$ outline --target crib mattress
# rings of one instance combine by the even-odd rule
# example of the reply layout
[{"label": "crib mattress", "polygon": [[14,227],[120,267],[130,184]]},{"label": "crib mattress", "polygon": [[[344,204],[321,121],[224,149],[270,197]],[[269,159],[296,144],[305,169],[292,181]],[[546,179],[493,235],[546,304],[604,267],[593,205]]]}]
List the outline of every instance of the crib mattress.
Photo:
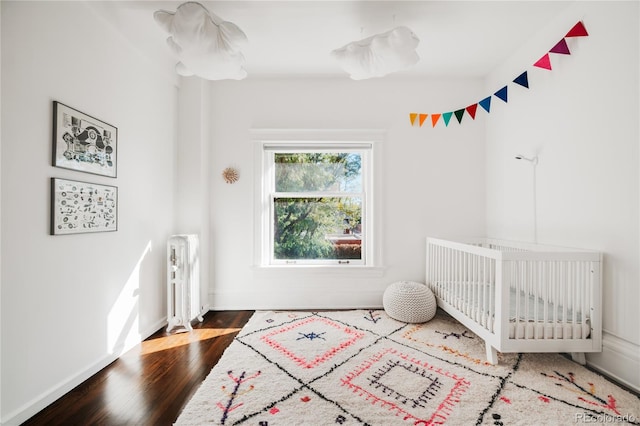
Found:
[{"label": "crib mattress", "polygon": [[588,318],[579,323],[565,323],[539,320],[537,321],[518,321],[514,318],[510,318],[509,325],[509,339],[585,339],[589,337],[591,327]]},{"label": "crib mattress", "polygon": [[[545,303],[538,298],[531,296],[526,298],[511,287],[509,307],[509,339],[585,339],[589,337],[591,328],[588,316],[583,319],[580,312],[573,313],[572,310],[546,303],[546,321],[545,318]],[[495,327],[496,320],[494,314],[490,316],[488,310],[480,309],[477,297],[470,300],[466,300],[456,296],[449,298],[446,290],[442,290],[439,297],[466,315],[474,321],[493,331]]]}]

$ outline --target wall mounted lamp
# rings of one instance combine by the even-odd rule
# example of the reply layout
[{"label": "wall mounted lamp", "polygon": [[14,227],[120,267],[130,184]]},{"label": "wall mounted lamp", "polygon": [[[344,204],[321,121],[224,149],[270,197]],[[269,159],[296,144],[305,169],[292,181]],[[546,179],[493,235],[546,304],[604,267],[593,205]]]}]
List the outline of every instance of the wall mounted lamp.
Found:
[{"label": "wall mounted lamp", "polygon": [[520,160],[524,160],[531,163],[533,166],[533,186],[532,190],[533,194],[533,223],[534,243],[538,243],[537,218],[537,180],[536,171],[538,163],[538,156],[528,157],[521,154],[517,154],[514,159]]},{"label": "wall mounted lamp", "polygon": [[532,163],[535,167],[538,163],[538,157],[536,156],[530,158],[520,154],[519,154],[515,156],[515,159],[528,161]]}]

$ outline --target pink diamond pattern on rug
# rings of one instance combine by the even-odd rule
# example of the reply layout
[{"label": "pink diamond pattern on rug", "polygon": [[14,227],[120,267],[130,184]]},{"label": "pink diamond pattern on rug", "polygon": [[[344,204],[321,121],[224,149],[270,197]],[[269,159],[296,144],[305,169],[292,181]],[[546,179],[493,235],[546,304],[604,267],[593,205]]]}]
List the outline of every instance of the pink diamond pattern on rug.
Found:
[{"label": "pink diamond pattern on rug", "polygon": [[[261,340],[305,369],[311,369],[327,361],[362,338],[365,333],[326,318],[313,316],[308,318],[302,319],[270,331],[260,337]],[[327,348],[328,337],[333,344]]]},{"label": "pink diamond pattern on rug", "polygon": [[348,387],[355,393],[373,404],[378,404],[385,407],[404,420],[408,420],[415,425],[428,425],[444,423],[470,384],[468,380],[439,368],[430,365],[426,362],[411,357],[393,348],[389,348],[379,352],[364,362],[342,379],[342,385]]}]

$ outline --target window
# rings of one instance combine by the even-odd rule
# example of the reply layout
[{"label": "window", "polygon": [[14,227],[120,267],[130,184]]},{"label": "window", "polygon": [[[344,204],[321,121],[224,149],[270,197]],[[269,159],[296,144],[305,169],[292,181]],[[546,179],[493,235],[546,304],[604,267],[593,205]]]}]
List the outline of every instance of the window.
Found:
[{"label": "window", "polygon": [[262,162],[261,187],[262,199],[260,215],[262,250],[260,263],[265,266],[333,265],[338,266],[374,266],[373,209],[373,180],[372,167],[373,146],[371,142],[306,142],[290,141],[284,142],[262,141],[261,148]]}]

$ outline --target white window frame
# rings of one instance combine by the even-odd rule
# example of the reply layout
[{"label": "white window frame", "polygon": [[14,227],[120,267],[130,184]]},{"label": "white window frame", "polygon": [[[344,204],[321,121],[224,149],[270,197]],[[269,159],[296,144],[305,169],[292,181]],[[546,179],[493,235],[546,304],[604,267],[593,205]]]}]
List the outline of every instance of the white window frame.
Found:
[{"label": "white window frame", "polygon": [[[378,157],[377,152],[384,135],[382,131],[352,130],[348,131],[310,130],[269,130],[252,130],[255,153],[256,193],[254,261],[259,267],[276,268],[319,268],[328,269],[332,268],[349,269],[375,268],[380,266],[381,251],[380,224],[376,221],[379,217],[379,201],[378,190],[380,186],[377,162]],[[362,242],[362,260],[301,260],[297,261],[273,259],[274,187],[274,152],[292,152],[360,152],[362,156],[362,202],[362,221],[364,238]]]}]

